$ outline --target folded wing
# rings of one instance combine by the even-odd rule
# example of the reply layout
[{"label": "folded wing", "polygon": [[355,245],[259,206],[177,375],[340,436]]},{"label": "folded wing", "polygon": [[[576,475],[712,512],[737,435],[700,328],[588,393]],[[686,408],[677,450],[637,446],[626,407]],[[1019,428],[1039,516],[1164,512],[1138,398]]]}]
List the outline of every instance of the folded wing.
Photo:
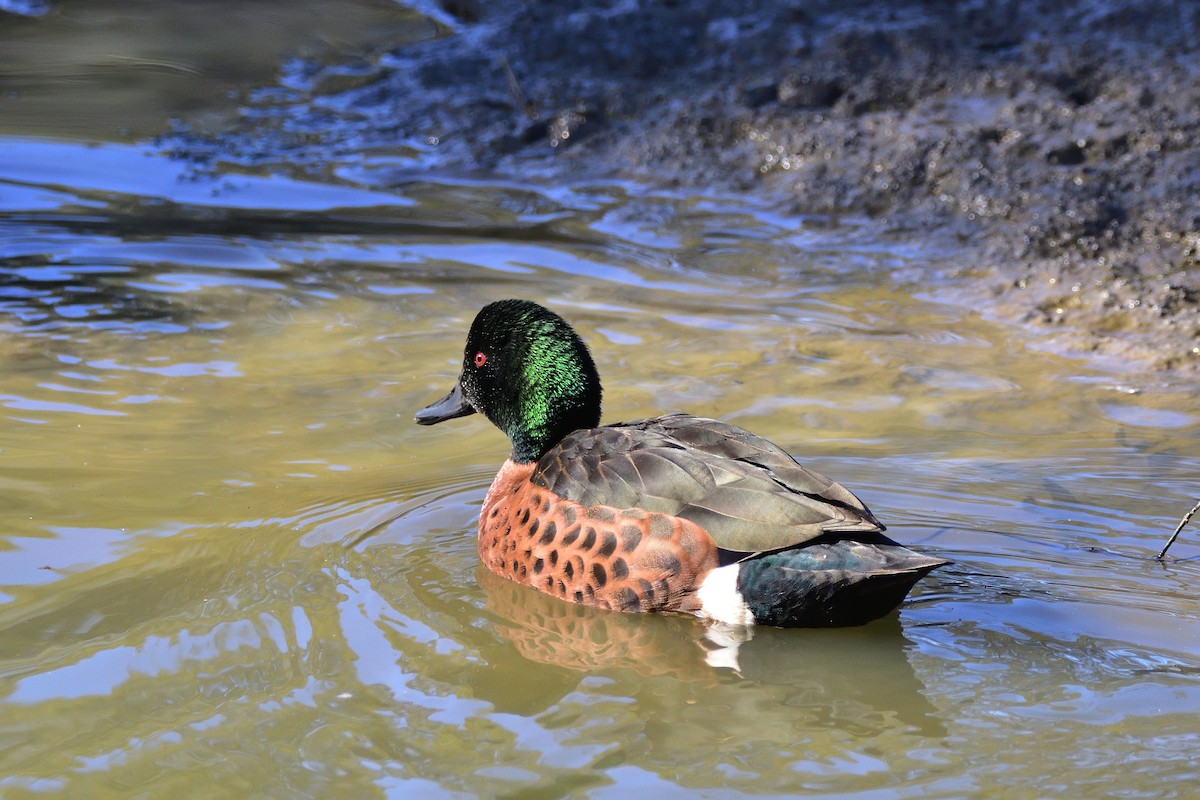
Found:
[{"label": "folded wing", "polygon": [[573,432],[541,459],[531,480],[557,494],[587,505],[604,505],[672,514],[697,523],[713,537],[720,549],[735,553],[758,553],[796,546],[828,534],[864,534],[866,538],[885,529],[859,499],[841,485],[802,466],[778,446],[737,426],[684,413]]}]

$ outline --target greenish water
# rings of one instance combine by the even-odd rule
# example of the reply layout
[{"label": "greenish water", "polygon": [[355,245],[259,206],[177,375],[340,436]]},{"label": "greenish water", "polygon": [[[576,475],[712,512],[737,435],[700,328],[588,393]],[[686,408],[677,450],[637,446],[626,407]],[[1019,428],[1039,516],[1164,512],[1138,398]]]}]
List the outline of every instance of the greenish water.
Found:
[{"label": "greenish water", "polygon": [[[149,142],[151,120],[182,113],[151,88],[134,95],[143,120],[130,135],[63,123],[78,97],[62,73],[9,66],[0,82],[25,81],[46,96],[0,123],[0,497],[0,797],[762,797],[1189,797],[1199,779],[1200,533],[1187,529],[1166,565],[1152,559],[1197,493],[1198,387],[1163,375],[1109,372],[1041,352],[1025,333],[989,321],[912,278],[935,253],[877,240],[864,223],[784,217],[748,198],[661,192],[627,183],[543,184],[448,176],[385,153],[324,153],[329,180],[307,179],[278,163],[200,166]],[[606,385],[606,421],[681,409],[720,417],[764,434],[862,496],[898,539],[956,562],[923,582],[897,614],[860,630],[758,631],[735,652],[717,649],[690,618],[625,616],[571,606],[496,579],[478,568],[473,535],[477,510],[506,445],[481,417],[419,429],[411,414],[450,387],[470,320],[484,302],[511,295],[539,299],[571,320],[590,343]],[[345,43],[321,51],[332,65],[379,40],[378,14],[390,14],[399,42],[429,35],[428,22],[365,2],[344,7]],[[64,23],[106,6],[80,2],[33,20],[2,17],[4,48],[53,34],[70,43],[83,34]],[[269,26],[263,65],[309,45],[291,25]],[[238,101],[222,90],[184,120],[229,118]],[[242,34],[213,34],[220,64],[246,47]],[[245,76],[235,98],[275,80],[266,66]],[[168,14],[146,31],[177,30]]]}]

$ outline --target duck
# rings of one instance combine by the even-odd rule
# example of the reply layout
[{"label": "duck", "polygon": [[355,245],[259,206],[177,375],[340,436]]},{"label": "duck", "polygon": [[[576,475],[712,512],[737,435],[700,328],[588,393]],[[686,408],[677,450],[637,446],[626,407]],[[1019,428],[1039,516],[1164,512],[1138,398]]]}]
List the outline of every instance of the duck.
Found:
[{"label": "duck", "polygon": [[705,622],[736,626],[819,627],[862,625],[896,610],[918,580],[950,561],[909,550],[884,535],[885,528],[863,502],[843,486],[800,464],[781,447],[740,427],[719,420],[678,413],[601,426],[602,387],[596,366],[583,339],[562,316],[530,300],[508,299],[489,303],[478,312],[467,335],[459,377],[447,395],[415,413],[415,423],[426,426],[480,413],[506,435],[512,448],[487,491],[479,515],[477,549],[482,563],[495,574],[569,602],[625,612],[669,612],[695,615]]}]

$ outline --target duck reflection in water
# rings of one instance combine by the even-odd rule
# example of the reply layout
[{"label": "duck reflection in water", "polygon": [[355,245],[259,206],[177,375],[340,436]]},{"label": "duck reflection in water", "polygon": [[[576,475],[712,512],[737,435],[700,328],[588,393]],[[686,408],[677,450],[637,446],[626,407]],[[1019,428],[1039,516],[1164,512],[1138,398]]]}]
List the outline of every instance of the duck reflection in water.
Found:
[{"label": "duck reflection in water", "polygon": [[[654,702],[663,702],[662,693],[693,697],[697,686],[704,687],[705,697],[720,703],[724,693],[764,692],[769,695],[783,693],[820,720],[851,716],[879,724],[890,719],[929,736],[944,736],[944,730],[905,654],[914,645],[904,636],[896,613],[863,627],[795,630],[707,625],[685,616],[659,614],[651,618],[569,604],[496,576],[481,566],[476,569],[476,579],[484,593],[486,610],[495,617],[492,630],[529,662],[570,672],[607,675],[639,696],[647,679],[670,678],[667,682],[654,681]],[[491,664],[501,672],[514,671],[509,678],[497,674],[492,682],[510,692],[526,679],[517,660],[497,657]],[[541,686],[554,682],[549,674],[542,673]]]}]

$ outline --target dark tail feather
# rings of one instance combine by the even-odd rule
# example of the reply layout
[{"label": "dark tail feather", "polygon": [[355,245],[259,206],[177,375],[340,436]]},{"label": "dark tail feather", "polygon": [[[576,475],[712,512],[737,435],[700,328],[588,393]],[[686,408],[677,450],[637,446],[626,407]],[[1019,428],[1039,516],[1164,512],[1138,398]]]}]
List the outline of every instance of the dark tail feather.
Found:
[{"label": "dark tail feather", "polygon": [[741,562],[737,587],[759,623],[784,627],[824,627],[860,625],[886,615],[900,604],[917,581],[933,570],[948,563],[942,559],[923,555],[893,543],[867,543],[842,540],[771,553]]}]

